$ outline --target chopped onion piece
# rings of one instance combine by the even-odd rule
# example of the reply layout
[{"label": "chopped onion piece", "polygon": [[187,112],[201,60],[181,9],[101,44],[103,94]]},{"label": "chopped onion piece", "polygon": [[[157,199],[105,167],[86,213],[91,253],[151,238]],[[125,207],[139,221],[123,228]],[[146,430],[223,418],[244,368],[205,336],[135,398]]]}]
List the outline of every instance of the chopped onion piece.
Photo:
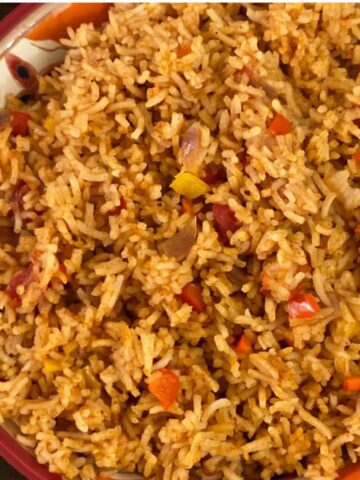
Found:
[{"label": "chopped onion piece", "polygon": [[201,128],[199,123],[194,123],[188,128],[183,137],[179,158],[180,162],[184,167],[186,171],[196,174],[199,172],[201,165],[205,157],[206,151],[201,145]]},{"label": "chopped onion piece", "polygon": [[328,187],[337,195],[337,198],[346,210],[351,211],[355,209],[360,207],[360,189],[352,188],[349,183],[350,174],[348,170],[343,170],[335,173],[335,174],[328,178],[327,183]]},{"label": "chopped onion piece", "polygon": [[196,218],[194,217],[187,225],[177,232],[174,236],[170,238],[165,240],[159,244],[159,252],[169,257],[173,257],[179,261],[185,259],[192,247],[195,243],[197,238],[197,231]]}]

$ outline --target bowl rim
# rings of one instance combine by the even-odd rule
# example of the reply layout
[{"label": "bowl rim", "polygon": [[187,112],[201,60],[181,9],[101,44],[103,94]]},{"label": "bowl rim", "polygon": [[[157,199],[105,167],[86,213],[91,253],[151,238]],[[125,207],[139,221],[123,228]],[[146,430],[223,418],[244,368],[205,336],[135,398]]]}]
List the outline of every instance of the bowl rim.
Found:
[{"label": "bowl rim", "polygon": [[36,459],[7,432],[2,428],[0,428],[0,456],[18,472],[23,475],[29,480],[62,480],[59,475],[49,472],[45,466],[39,464]]},{"label": "bowl rim", "polygon": [[[25,19],[31,14],[37,10],[45,4],[42,3],[24,3],[19,5],[12,10],[7,14],[0,21],[0,41],[4,39],[19,23]],[[20,31],[17,36],[21,36],[23,31]]]},{"label": "bowl rim", "polygon": [[32,31],[35,26],[54,12],[54,9],[65,9],[69,2],[64,3],[23,3],[16,7],[3,18],[0,21],[0,59],[19,41],[22,39],[26,39],[28,34]]}]

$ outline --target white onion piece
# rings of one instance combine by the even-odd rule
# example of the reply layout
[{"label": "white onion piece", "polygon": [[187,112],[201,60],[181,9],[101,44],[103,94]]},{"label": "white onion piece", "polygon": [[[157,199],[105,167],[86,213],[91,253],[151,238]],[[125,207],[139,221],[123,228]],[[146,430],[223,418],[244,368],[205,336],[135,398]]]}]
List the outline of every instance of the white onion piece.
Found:
[{"label": "white onion piece", "polygon": [[278,91],[267,82],[263,80],[253,77],[249,79],[249,83],[252,87],[257,88],[262,88],[269,99],[273,99],[277,97],[278,95]]},{"label": "white onion piece", "polygon": [[206,149],[201,146],[201,128],[199,123],[194,123],[189,127],[185,133],[181,144],[181,148],[179,156],[180,163],[183,165],[185,170],[191,173],[197,174],[199,171],[206,154]]},{"label": "white onion piece", "polygon": [[354,188],[349,185],[350,174],[348,170],[343,170],[337,172],[333,175],[327,179],[327,184],[330,189],[336,194],[338,200],[339,200],[346,210],[351,211],[355,209],[360,207],[360,189]]},{"label": "white onion piece", "polygon": [[265,81],[260,81],[260,84],[268,98],[272,100],[273,99],[277,97],[279,95],[277,90],[267,82]]},{"label": "white onion piece", "polygon": [[169,257],[174,257],[177,261],[181,261],[185,259],[192,247],[195,243],[197,238],[197,231],[196,218],[194,217],[191,221],[180,230],[172,237],[161,242],[158,247],[160,252],[161,253]]}]

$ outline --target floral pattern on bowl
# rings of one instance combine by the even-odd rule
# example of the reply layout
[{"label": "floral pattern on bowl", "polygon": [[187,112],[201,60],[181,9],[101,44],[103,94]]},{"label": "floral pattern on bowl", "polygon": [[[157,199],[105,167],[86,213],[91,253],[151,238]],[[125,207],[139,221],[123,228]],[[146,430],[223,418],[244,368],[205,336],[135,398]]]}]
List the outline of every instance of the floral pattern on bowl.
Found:
[{"label": "floral pattern on bowl", "polygon": [[81,4],[43,4],[23,5],[15,10],[0,23],[0,108],[4,106],[7,94],[23,95],[35,93],[37,82],[36,77],[62,61],[67,50],[60,45],[59,38],[66,36],[67,27],[77,28],[81,23],[90,22],[97,26],[106,20],[109,4],[93,3],[83,3]]}]

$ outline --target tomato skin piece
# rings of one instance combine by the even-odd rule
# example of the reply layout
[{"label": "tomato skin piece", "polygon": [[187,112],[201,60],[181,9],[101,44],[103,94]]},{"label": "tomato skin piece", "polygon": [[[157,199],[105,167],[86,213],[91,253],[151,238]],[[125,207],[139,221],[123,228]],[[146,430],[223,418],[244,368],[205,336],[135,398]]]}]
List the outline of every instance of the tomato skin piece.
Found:
[{"label": "tomato skin piece", "polygon": [[348,376],[344,378],[343,385],[343,390],[347,392],[356,392],[360,391],[360,375],[354,375],[352,376]]},{"label": "tomato skin piece", "polygon": [[360,462],[358,462],[358,463],[346,465],[339,470],[337,480],[360,480]]},{"label": "tomato skin piece", "polygon": [[15,186],[12,193],[11,197],[11,201],[16,208],[21,211],[24,209],[24,196],[31,191],[30,187],[28,185],[25,181],[21,180],[19,180]]},{"label": "tomato skin piece", "polygon": [[289,318],[312,318],[320,309],[320,308],[314,296],[310,294],[297,294],[290,299],[288,303],[288,308]]},{"label": "tomato skin piece", "polygon": [[151,378],[148,387],[150,392],[158,399],[165,411],[167,411],[170,407],[176,400],[180,386],[180,382],[179,378],[171,369],[167,368],[162,368],[154,373]]},{"label": "tomato skin piece", "polygon": [[284,135],[289,134],[292,128],[291,124],[282,114],[278,113],[277,112],[275,116],[273,119],[268,128],[268,132],[273,135],[275,136],[280,135]]},{"label": "tomato skin piece", "polygon": [[193,283],[189,283],[184,286],[180,295],[182,302],[187,304],[191,306],[196,312],[200,313],[206,311],[206,305],[203,299],[201,290],[197,284]]},{"label": "tomato skin piece", "polygon": [[33,264],[31,263],[21,271],[15,274],[10,281],[6,291],[8,295],[14,306],[21,306],[21,298],[17,292],[17,288],[20,284],[26,287],[33,281]]},{"label": "tomato skin piece", "polygon": [[125,199],[122,195],[120,198],[120,205],[119,205],[113,209],[110,213],[110,215],[118,215],[120,214],[122,210],[127,209],[127,204]]},{"label": "tomato skin piece", "polygon": [[29,132],[28,123],[31,118],[31,117],[28,113],[22,112],[13,112],[11,120],[12,132],[13,135],[16,136],[20,135],[21,136],[27,136]]},{"label": "tomato skin piece", "polygon": [[219,235],[219,237],[222,243],[227,246],[230,244],[229,240],[227,236],[227,232],[233,233],[241,227],[241,222],[236,218],[235,213],[231,210],[229,206],[225,204],[213,204],[212,209],[214,221],[215,228]]}]

